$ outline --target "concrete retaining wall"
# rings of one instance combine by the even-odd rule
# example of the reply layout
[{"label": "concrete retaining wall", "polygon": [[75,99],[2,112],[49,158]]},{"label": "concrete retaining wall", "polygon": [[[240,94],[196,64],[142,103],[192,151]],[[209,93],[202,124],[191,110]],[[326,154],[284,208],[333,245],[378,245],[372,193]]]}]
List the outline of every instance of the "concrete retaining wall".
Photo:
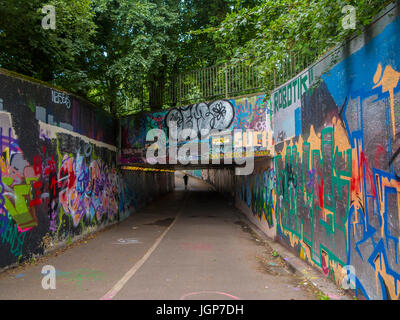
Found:
[{"label": "concrete retaining wall", "polygon": [[[328,53],[319,61],[274,91],[271,97],[273,113],[274,147],[273,163],[268,159],[256,164],[254,173],[246,177],[236,177],[236,205],[269,236],[278,240],[339,285],[356,291],[368,299],[400,299],[400,293],[400,177],[400,21],[398,5],[390,5],[362,35]],[[211,177],[210,181],[218,184],[225,182]],[[229,188],[230,182],[217,188]],[[213,172],[212,177],[220,175]]]},{"label": "concrete retaining wall", "polygon": [[117,222],[161,193],[171,189],[171,174],[146,172],[141,174],[135,173],[118,173],[116,165],[116,124],[112,117],[83,100],[73,95],[10,75],[4,69],[0,74],[0,132],[1,140],[0,173],[0,269],[24,261],[64,243],[68,243],[81,236]]},{"label": "concrete retaining wall", "polygon": [[132,171],[124,170],[122,173],[123,189],[121,193],[120,210],[120,219],[121,221],[125,219],[135,212],[139,210],[149,203],[157,199],[161,195],[173,191],[175,184],[175,178],[173,173],[154,171]]},{"label": "concrete retaining wall", "polygon": [[[399,257],[400,217],[400,157],[396,157],[400,146],[400,37],[400,27],[399,8],[395,7],[382,17],[363,34],[337,50],[331,52],[323,59],[310,68],[306,76],[313,75],[311,88],[302,94],[299,109],[293,110],[293,121],[297,130],[288,132],[281,126],[283,134],[276,133],[284,139],[275,145],[274,169],[275,173],[275,214],[279,240],[296,251],[300,257],[321,270],[324,275],[332,279],[339,285],[350,282],[349,288],[357,286],[358,292],[371,299],[399,299],[400,271]],[[274,124],[290,107],[284,108],[283,95],[279,94],[281,107],[274,108]],[[297,78],[284,85],[295,94]]]}]

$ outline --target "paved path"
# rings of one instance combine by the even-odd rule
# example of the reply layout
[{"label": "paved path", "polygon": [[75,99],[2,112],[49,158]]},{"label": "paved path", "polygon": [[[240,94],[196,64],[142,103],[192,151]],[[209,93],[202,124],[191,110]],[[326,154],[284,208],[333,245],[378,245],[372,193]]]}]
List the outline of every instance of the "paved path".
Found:
[{"label": "paved path", "polygon": [[[163,197],[118,225],[113,226],[71,246],[38,260],[35,264],[6,271],[0,275],[0,299],[140,299],[156,300],[203,299],[207,300],[252,299],[318,299],[309,287],[304,285],[302,279],[288,271],[278,258],[273,257],[272,252],[239,218],[237,210],[230,206],[227,200],[216,193],[210,191],[210,186],[200,180],[189,178],[189,190],[184,191],[182,175],[177,173],[177,186],[176,191]],[[42,279],[41,270],[44,265],[52,265],[57,269],[56,290],[44,290],[41,285]]]}]

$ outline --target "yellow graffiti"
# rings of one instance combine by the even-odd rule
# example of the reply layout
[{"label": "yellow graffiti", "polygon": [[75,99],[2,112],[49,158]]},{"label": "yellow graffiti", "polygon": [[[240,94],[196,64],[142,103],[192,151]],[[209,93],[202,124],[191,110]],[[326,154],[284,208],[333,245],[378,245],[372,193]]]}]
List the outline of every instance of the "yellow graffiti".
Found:
[{"label": "yellow graffiti", "polygon": [[392,122],[393,136],[396,136],[395,120],[394,103],[394,90],[397,86],[399,82],[400,77],[400,73],[396,71],[389,65],[385,68],[382,76],[382,71],[383,69],[381,64],[379,64],[373,80],[375,84],[374,89],[380,86],[382,87],[382,93],[389,92],[390,96],[391,117]]},{"label": "yellow graffiti", "polygon": [[[385,188],[394,188],[397,192],[397,213],[398,217],[397,221],[400,221],[400,182],[393,179],[390,179],[386,177],[382,177],[381,181],[376,177],[377,187],[377,199],[380,205],[380,211],[379,213],[382,220],[381,229],[381,235],[383,239],[385,236],[385,228],[390,222],[385,220],[385,208],[389,206],[386,204],[387,198],[385,195]],[[400,241],[400,236],[396,238]],[[400,225],[396,227],[400,228]]]},{"label": "yellow graffiti", "polygon": [[400,291],[395,289],[400,286],[400,281],[396,280],[392,275],[388,275],[386,269],[385,263],[383,259],[382,260],[380,255],[378,255],[376,259],[374,261],[375,266],[376,282],[377,293],[379,296],[379,287],[380,289],[379,280],[379,275],[383,278],[391,300],[398,300],[400,297]]},{"label": "yellow graffiti", "polygon": [[[297,142],[292,139],[284,142],[284,146],[280,154],[283,160],[292,152],[296,152],[298,157],[298,161],[304,164],[303,170],[307,172],[311,171],[313,165],[312,160],[316,154],[303,152],[305,150],[321,150],[322,140],[321,134],[316,132],[315,127],[311,124],[309,138],[306,140],[300,135]],[[348,150],[351,150],[351,145],[347,137],[346,129],[340,119],[333,117],[332,121],[333,135],[332,139],[334,152],[338,154],[341,153],[346,166],[347,166],[349,159],[346,155],[348,154]],[[321,265],[317,265],[312,258],[312,249],[304,240],[304,231],[302,225],[301,235],[300,237],[285,228],[283,231],[284,235],[288,237],[290,245],[293,247],[300,246],[300,257],[312,265],[321,268]],[[324,260],[326,265],[333,274],[336,282],[339,286],[344,276],[342,272],[343,266],[335,260],[329,258],[328,254],[320,258]],[[320,210],[322,210],[321,219],[326,222],[334,221],[335,212],[325,207]],[[333,177],[340,177],[341,180],[348,181],[350,186],[351,178],[340,174],[337,170],[333,170]],[[310,202],[306,189],[302,190],[305,203]],[[336,232],[334,223],[330,223],[332,233]],[[282,217],[280,214],[277,218],[282,227]],[[348,221],[346,221],[344,226],[347,231],[348,225]],[[345,233],[346,243],[348,243],[348,234]],[[319,151],[319,156],[321,159],[321,151]],[[309,157],[307,160],[303,157]]]}]

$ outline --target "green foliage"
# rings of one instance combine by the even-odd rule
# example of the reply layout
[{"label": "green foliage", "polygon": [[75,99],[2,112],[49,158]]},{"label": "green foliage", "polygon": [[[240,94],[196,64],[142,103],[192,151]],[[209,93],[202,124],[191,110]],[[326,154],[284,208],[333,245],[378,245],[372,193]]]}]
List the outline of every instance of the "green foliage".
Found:
[{"label": "green foliage", "polygon": [[[268,74],[290,53],[295,53],[304,58],[314,59],[350,36],[355,31],[342,29],[342,9],[347,3],[355,6],[357,14],[357,32],[361,32],[376,14],[390,2],[382,0],[178,0],[49,0],[45,3],[41,0],[0,0],[0,67],[23,74],[65,89],[87,98],[117,116],[144,110],[149,106],[153,109],[159,109],[166,106],[162,94],[168,87],[174,85],[174,76],[182,72],[192,71],[219,63],[234,63],[242,59],[248,59],[249,63],[258,65],[261,72]],[[44,30],[40,24],[43,18],[42,7],[47,4],[56,6],[56,30]]]},{"label": "green foliage", "polygon": [[92,100],[102,105],[107,105],[112,113],[118,114],[130,109],[133,104],[139,102],[143,103],[144,96],[149,94],[146,85],[157,81],[162,82],[165,75],[168,71],[169,66],[174,63],[175,55],[173,50],[174,38],[173,30],[176,26],[177,12],[163,1],[135,0],[94,0],[95,22],[97,26],[97,32],[94,38],[95,49],[90,55],[89,76],[95,82],[88,94]]},{"label": "green foliage", "polygon": [[218,45],[211,34],[202,31],[207,30],[212,27],[216,27],[225,19],[226,15],[230,12],[235,1],[229,0],[187,0],[179,2],[180,21],[179,28],[180,40],[178,44],[179,65],[177,70],[181,72],[189,71],[213,65],[217,61],[218,57],[221,53],[216,50]]},{"label": "green foliage", "polygon": [[353,0],[349,1],[339,0],[264,0],[261,4],[252,8],[243,8],[228,15],[224,21],[216,28],[206,31],[212,33],[217,41],[227,54],[219,58],[220,62],[235,61],[235,59],[248,59],[253,63],[260,64],[265,71],[271,70],[291,53],[296,54],[304,58],[313,58],[324,53],[353,34],[355,30],[342,28],[343,13],[342,8],[346,5],[351,4],[356,8],[357,22],[357,31],[361,32],[365,26],[371,23],[373,17],[391,1],[373,0]]},{"label": "green foliage", "polygon": [[95,29],[89,0],[51,0],[47,4],[56,6],[56,30],[46,30],[42,28],[41,20],[46,16],[42,13],[43,1],[39,0],[0,0],[0,44],[0,66],[41,80],[52,82],[59,77],[68,78],[70,83],[79,76],[81,82],[84,82],[80,73],[83,58],[92,46],[90,38]]}]

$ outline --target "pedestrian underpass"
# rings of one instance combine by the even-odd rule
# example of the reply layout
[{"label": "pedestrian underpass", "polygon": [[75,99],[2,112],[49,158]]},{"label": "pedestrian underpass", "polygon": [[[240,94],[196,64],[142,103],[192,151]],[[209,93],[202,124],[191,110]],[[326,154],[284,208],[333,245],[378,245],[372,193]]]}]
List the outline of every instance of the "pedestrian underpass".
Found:
[{"label": "pedestrian underpass", "polygon": [[[340,287],[362,299],[398,299],[399,267],[397,261],[400,224],[399,201],[398,112],[400,65],[397,57],[399,20],[394,4],[372,24],[367,37],[354,38],[347,46],[338,47],[274,90],[235,98],[224,98],[116,119],[75,95],[0,70],[1,187],[0,240],[1,296],[30,298],[94,298],[98,299],[191,298],[269,299],[283,296],[295,299],[312,299],[316,296],[305,287],[324,278],[340,292],[329,294],[332,299],[342,299]],[[55,267],[58,290],[37,290],[44,264]],[[289,265],[309,280],[301,287],[296,276],[284,267]],[[184,191],[180,169],[190,173],[188,190]],[[52,100],[53,96],[62,96],[67,105]],[[251,230],[258,230],[261,239],[253,238]],[[271,248],[279,244],[281,252],[275,249],[270,253],[265,240]]]},{"label": "pedestrian underpass", "polygon": [[[176,187],[174,191],[163,196],[153,203],[117,225],[110,227],[64,249],[57,250],[33,263],[6,271],[0,278],[0,299],[95,299],[180,300],[203,299],[207,300],[266,299],[319,299],[317,292],[304,278],[293,274],[266,242],[251,230],[245,217],[238,212],[226,199],[212,189],[209,184],[193,177],[189,177],[188,190],[185,191],[182,172],[175,173]],[[41,272],[43,265],[53,265],[57,271],[56,290],[37,290],[43,278]]]}]

